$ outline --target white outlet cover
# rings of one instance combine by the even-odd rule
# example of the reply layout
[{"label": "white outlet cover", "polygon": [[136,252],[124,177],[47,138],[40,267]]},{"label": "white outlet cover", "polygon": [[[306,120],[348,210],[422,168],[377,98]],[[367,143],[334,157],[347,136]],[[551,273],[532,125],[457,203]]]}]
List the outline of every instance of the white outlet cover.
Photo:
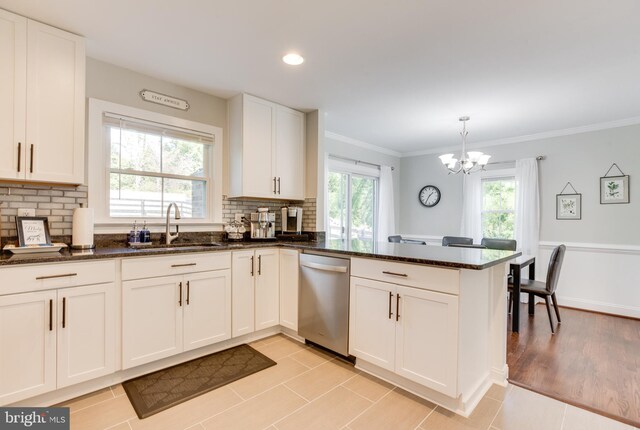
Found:
[{"label": "white outlet cover", "polygon": [[34,217],[35,215],[35,209],[33,208],[22,208],[18,209],[18,216],[29,217]]}]

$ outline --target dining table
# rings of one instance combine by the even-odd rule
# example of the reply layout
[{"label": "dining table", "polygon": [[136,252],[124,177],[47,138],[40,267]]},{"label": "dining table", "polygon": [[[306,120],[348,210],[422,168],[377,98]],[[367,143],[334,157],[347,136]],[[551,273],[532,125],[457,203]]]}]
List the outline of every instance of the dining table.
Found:
[{"label": "dining table", "polygon": [[[519,333],[520,313],[520,309],[519,305],[520,301],[521,284],[522,276],[521,278],[522,269],[529,266],[529,271],[528,276],[529,280],[535,280],[535,256],[531,255],[522,255],[510,261],[510,271],[513,278],[512,280],[513,290],[513,301],[514,303],[512,311],[512,333]],[[533,315],[535,310],[535,298],[530,293],[528,303],[528,311],[529,315]]]}]

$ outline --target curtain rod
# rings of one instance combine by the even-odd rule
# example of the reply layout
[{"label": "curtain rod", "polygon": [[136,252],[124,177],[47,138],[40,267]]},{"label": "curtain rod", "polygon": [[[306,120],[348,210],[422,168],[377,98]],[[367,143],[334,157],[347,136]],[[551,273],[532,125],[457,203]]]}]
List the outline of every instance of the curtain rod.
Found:
[{"label": "curtain rod", "polygon": [[[494,162],[489,162],[488,165],[505,164],[509,164],[514,163],[518,160],[508,160],[504,161]],[[538,161],[545,160],[546,158],[546,156],[537,156],[534,158]]]},{"label": "curtain rod", "polygon": [[[356,165],[361,164],[372,166],[378,168],[382,167],[378,164],[368,162],[341,156],[333,155],[329,154],[329,158],[337,159],[352,162],[356,164]],[[391,167],[391,171],[395,170],[395,169],[392,165]]]}]

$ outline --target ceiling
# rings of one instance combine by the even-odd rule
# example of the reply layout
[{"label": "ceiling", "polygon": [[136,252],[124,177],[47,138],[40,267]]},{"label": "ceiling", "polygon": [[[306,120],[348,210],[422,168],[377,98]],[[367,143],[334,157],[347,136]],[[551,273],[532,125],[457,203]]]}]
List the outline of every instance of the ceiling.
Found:
[{"label": "ceiling", "polygon": [[[528,2],[508,0],[335,0],[314,1],[288,0],[183,0],[179,2],[144,0],[0,0],[0,7],[87,37],[88,56],[226,98],[244,91],[303,110],[321,109],[325,114],[325,128],[332,132],[403,153],[459,144],[459,115],[471,115],[469,142],[490,141],[630,118],[640,117],[640,33],[637,19],[640,14],[639,0],[537,0]],[[303,66],[285,66],[280,57],[293,50],[306,57]]]}]

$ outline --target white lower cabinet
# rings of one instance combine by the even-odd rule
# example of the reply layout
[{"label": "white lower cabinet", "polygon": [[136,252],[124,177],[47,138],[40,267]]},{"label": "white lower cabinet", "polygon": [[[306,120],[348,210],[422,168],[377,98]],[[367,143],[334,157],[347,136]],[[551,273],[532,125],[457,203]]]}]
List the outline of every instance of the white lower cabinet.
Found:
[{"label": "white lower cabinet", "polygon": [[279,249],[260,249],[253,251],[237,251],[232,253],[232,326],[233,338],[249,333],[278,325],[280,320],[280,298]]},{"label": "white lower cabinet", "polygon": [[115,372],[115,319],[114,282],[94,285],[0,296],[0,384],[0,406]]},{"label": "white lower cabinet", "polygon": [[0,296],[0,406],[56,389],[56,328],[55,307],[57,291],[53,290],[38,292]]},{"label": "white lower cabinet", "polygon": [[280,249],[280,325],[297,332],[298,328],[298,299],[299,277],[299,254],[297,250],[285,249]]},{"label": "white lower cabinet", "polygon": [[225,340],[231,338],[231,271],[226,269],[206,272],[127,281],[123,281],[123,309],[122,313],[123,339],[123,368],[126,369]]},{"label": "white lower cabinet", "polygon": [[115,371],[115,343],[116,311],[114,297],[116,287],[114,283],[71,288],[58,291],[57,322],[57,387],[60,388],[106,375]]},{"label": "white lower cabinet", "polygon": [[351,277],[350,316],[350,353],[356,357],[393,372],[408,379],[452,397],[457,397],[458,310],[458,296],[357,277]]}]

